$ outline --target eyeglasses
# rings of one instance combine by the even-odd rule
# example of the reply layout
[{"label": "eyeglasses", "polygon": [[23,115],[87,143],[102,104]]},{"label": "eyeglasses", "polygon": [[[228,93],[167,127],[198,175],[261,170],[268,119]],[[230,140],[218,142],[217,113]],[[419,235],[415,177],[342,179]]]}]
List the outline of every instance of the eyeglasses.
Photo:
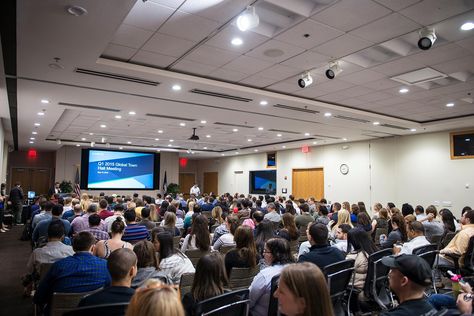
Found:
[{"label": "eyeglasses", "polygon": [[263,253],[271,253],[271,251],[265,250],[264,249]]}]

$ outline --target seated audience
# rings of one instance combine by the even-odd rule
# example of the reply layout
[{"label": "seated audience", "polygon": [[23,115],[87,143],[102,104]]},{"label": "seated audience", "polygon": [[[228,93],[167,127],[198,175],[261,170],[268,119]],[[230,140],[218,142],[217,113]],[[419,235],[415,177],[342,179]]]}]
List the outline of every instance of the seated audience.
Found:
[{"label": "seated audience", "polygon": [[403,255],[397,256],[389,256],[382,258],[382,263],[386,266],[390,268],[389,277],[389,283],[390,289],[394,292],[398,299],[399,305],[391,310],[381,313],[380,316],[395,316],[418,315],[436,315],[436,310],[427,301],[424,294],[425,288],[431,285],[431,268],[425,260],[415,255]]},{"label": "seated audience", "polygon": [[417,205],[414,210],[415,212],[416,220],[419,221],[425,218],[426,217],[425,212],[423,206],[419,205]]},{"label": "seated audience", "polygon": [[136,221],[136,214],[134,209],[129,209],[124,213],[124,217],[126,221],[126,225],[123,236],[122,235],[122,240],[134,244],[140,241],[145,240],[151,240],[150,236],[146,227],[138,224]]},{"label": "seated audience", "polygon": [[125,303],[129,302],[135,291],[131,287],[131,283],[137,272],[137,258],[135,254],[131,249],[125,248],[114,250],[107,259],[107,265],[111,278],[111,286],[103,289],[82,299],[79,303],[79,307],[104,304]]},{"label": "seated audience", "polygon": [[158,260],[156,255],[154,246],[150,241],[142,240],[134,246],[133,250],[137,257],[137,264],[138,270],[136,276],[132,279],[131,287],[135,289],[144,285],[148,279],[157,279],[164,283],[170,284],[171,282],[170,278],[164,273],[159,270]]},{"label": "seated audience", "polygon": [[280,223],[281,217],[279,213],[277,213],[276,208],[274,203],[269,203],[267,206],[267,213],[264,215],[264,219],[266,219],[272,222]]},{"label": "seated audience", "polygon": [[[39,214],[35,215],[33,215],[32,220],[32,229],[35,229],[36,225],[41,221],[46,219],[50,219],[52,218],[52,214],[51,212],[54,205],[52,202],[48,201],[48,202],[43,203]],[[43,208],[44,206],[44,210]]]},{"label": "seated audience", "polygon": [[[95,242],[94,236],[88,232],[79,232],[73,240],[73,247],[75,254],[55,262],[50,269],[44,278],[41,280],[33,300],[35,304],[41,305],[50,304],[53,292],[70,293],[78,293],[92,291],[102,287],[110,286],[110,275],[107,268],[107,261],[103,259],[95,257],[92,252]],[[48,308],[45,313],[48,314]]]},{"label": "seated audience", "polygon": [[118,218],[120,218],[123,222],[126,227],[126,225],[125,220],[123,216],[123,214],[124,208],[122,204],[116,204],[114,207],[114,215],[106,218],[105,221],[104,220],[107,230],[107,232],[111,232],[111,227],[113,222]]},{"label": "seated audience", "polygon": [[[73,234],[76,234],[89,228],[89,222],[88,220],[89,216],[93,214],[97,214],[97,204],[93,203],[88,204],[88,205],[86,213],[80,217],[76,217],[71,223],[71,226]],[[105,222],[101,220],[101,222],[99,226],[100,229],[106,231]]]},{"label": "seated audience", "polygon": [[[301,215],[296,216],[295,221],[296,226],[298,230],[302,227],[306,228],[308,223],[313,222],[314,218],[310,215],[310,207],[308,204],[304,203],[305,204],[300,205]],[[315,205],[313,200],[313,205]]]},{"label": "seated audience", "polygon": [[371,234],[372,228],[372,227],[369,215],[365,212],[359,212],[357,215],[357,222],[355,226],[356,227],[361,229],[370,234]]},{"label": "seated audience", "polygon": [[267,267],[261,270],[255,277],[249,288],[250,292],[250,311],[253,316],[267,316],[270,298],[271,280],[275,275],[278,275],[285,266],[293,261],[290,249],[290,246],[288,241],[282,238],[271,238],[266,242],[264,250],[264,259]]},{"label": "seated audience", "polygon": [[299,236],[299,232],[297,229],[295,222],[295,216],[290,213],[286,213],[282,215],[283,228],[278,231],[278,235],[283,238],[287,239],[289,241],[293,241],[298,240]]},{"label": "seated audience", "polygon": [[161,226],[173,236],[180,236],[181,232],[180,231],[176,226],[176,222],[177,218],[175,213],[171,212],[167,212],[164,217],[164,222]]},{"label": "seated audience", "polygon": [[[263,219],[256,227],[256,228],[254,232],[255,236],[255,241],[258,253],[262,258],[265,244],[268,240],[274,237],[273,225],[271,221],[267,219]],[[258,213],[256,212],[253,214],[255,215]]]},{"label": "seated audience", "polygon": [[[73,220],[77,217],[81,217],[83,214],[82,208],[81,207],[78,203],[74,205],[72,210],[73,212],[73,214],[65,219],[72,223]],[[66,213],[62,214],[65,215]]]},{"label": "seated audience", "polygon": [[250,227],[241,226],[236,229],[234,236],[234,240],[236,245],[236,248],[229,251],[225,256],[225,264],[227,275],[229,278],[233,267],[242,268],[255,268],[260,258],[257,254],[257,250],[255,245],[253,233]]},{"label": "seated audience", "polygon": [[449,233],[454,233],[460,230],[461,226],[458,222],[454,216],[451,211],[445,208],[446,209],[441,209],[439,213],[441,217],[444,229],[443,236],[444,236]]},{"label": "seated audience", "polygon": [[390,222],[392,229],[387,238],[385,235],[381,235],[381,240],[380,244],[382,248],[392,248],[398,242],[404,242],[407,240],[406,225],[405,220],[399,212],[396,212],[391,218]]},{"label": "seated audience", "polygon": [[124,248],[133,249],[133,246],[129,243],[122,240],[122,237],[124,233],[125,224],[121,217],[117,217],[113,223],[112,221],[111,230],[111,238],[107,240],[101,240],[96,243],[94,250],[94,255],[104,259],[108,258],[110,254],[114,251],[118,249]]},{"label": "seated audience", "polygon": [[460,267],[464,267],[464,257],[467,251],[468,246],[470,238],[474,235],[474,210],[468,210],[462,215],[461,220],[462,228],[454,237],[445,248],[440,251],[439,261],[439,265],[454,267],[454,262],[452,258],[446,255],[451,254],[455,255],[460,256],[459,261]]},{"label": "seated audience", "polygon": [[150,220],[150,208],[148,207],[144,207],[141,211],[141,221],[137,224],[139,225],[144,226],[148,229],[146,230],[150,230],[156,227],[156,223]]},{"label": "seated audience", "polygon": [[104,240],[108,240],[109,238],[109,234],[105,231],[100,229],[99,227],[101,223],[101,220],[98,214],[91,214],[88,218],[89,224],[89,228],[88,228],[83,231],[87,231],[89,232],[95,237],[97,241]]},{"label": "seated audience", "polygon": [[180,251],[175,248],[173,244],[173,236],[168,231],[160,232],[154,230],[152,233],[152,242],[155,250],[159,255],[159,269],[170,277],[173,283],[179,285],[182,274],[187,273],[194,273],[195,269],[192,263],[188,257]]},{"label": "seated audience", "polygon": [[197,265],[192,287],[190,292],[184,295],[183,300],[183,305],[187,316],[195,315],[194,310],[197,304],[201,301],[223,294],[228,282],[224,266],[224,263],[221,255],[217,253],[210,253],[200,258]]},{"label": "seated audience", "polygon": [[343,252],[336,248],[329,246],[328,241],[328,230],[326,226],[322,224],[317,223],[313,223],[309,228],[307,235],[308,235],[308,240],[311,245],[310,252],[303,254],[299,257],[298,262],[310,262],[315,264],[321,269],[330,264],[344,260],[345,256]]},{"label": "seated audience", "polygon": [[62,210],[63,209],[61,205],[53,205],[51,212],[52,217],[47,219],[42,220],[38,223],[33,231],[32,236],[32,242],[36,243],[41,240],[46,241],[48,234],[48,228],[50,224],[53,220],[58,220],[63,223],[65,237],[69,236],[71,227],[70,222],[61,218]]},{"label": "seated audience", "polygon": [[114,215],[114,212],[108,210],[108,203],[106,199],[101,199],[99,202],[99,210],[98,214],[100,217],[100,219],[104,220],[109,217]]},{"label": "seated audience", "polygon": [[149,281],[145,288],[137,290],[131,299],[128,307],[125,316],[159,316],[163,315],[170,316],[183,316],[185,315],[183,307],[179,296],[179,292],[173,287],[154,280],[153,281]]},{"label": "seated audience", "polygon": [[433,236],[442,236],[444,232],[444,228],[443,223],[438,220],[437,217],[437,211],[435,206],[431,205],[426,208],[426,217],[420,220],[420,222],[424,225],[425,229],[425,236],[429,239]]},{"label": "seated audience", "polygon": [[[346,253],[347,253],[347,247],[348,243],[347,240],[347,236],[348,232],[353,228],[350,225],[346,224],[341,224],[336,230],[336,238],[332,244],[330,245],[340,250],[341,252]],[[309,244],[307,253],[309,250],[310,245]]]},{"label": "seated audience", "polygon": [[[345,224],[350,225],[352,228],[353,226],[351,221],[351,217],[349,212],[343,209],[343,210],[338,211],[337,216],[337,222],[331,229],[331,234],[332,238],[335,237],[336,230],[340,225]],[[326,225],[330,225],[329,223]]]},{"label": "seated audience", "polygon": [[209,251],[210,247],[210,235],[208,226],[208,222],[207,218],[203,215],[197,215],[192,222],[191,233],[186,236],[181,247],[181,251],[184,252],[187,250],[199,249],[202,251]]},{"label": "seated audience", "polygon": [[413,221],[406,226],[408,227],[407,232],[409,241],[406,242],[401,246],[394,245],[393,252],[395,255],[400,254],[412,254],[414,249],[423,246],[429,245],[430,243],[424,235],[424,225],[417,221]]},{"label": "seated audience", "polygon": [[316,315],[333,316],[334,314],[331,299],[328,292],[326,280],[324,275],[319,268],[309,263],[303,263],[299,264],[292,264],[288,265],[282,270],[277,289],[273,296],[278,299],[279,305],[279,312],[287,316],[309,316]]},{"label": "seated audience", "polygon": [[223,235],[217,239],[213,246],[213,250],[218,251],[219,251],[222,246],[235,246],[234,238],[234,234],[236,230],[239,225],[239,219],[236,215],[232,214],[226,217],[226,221],[227,229],[230,232]]}]

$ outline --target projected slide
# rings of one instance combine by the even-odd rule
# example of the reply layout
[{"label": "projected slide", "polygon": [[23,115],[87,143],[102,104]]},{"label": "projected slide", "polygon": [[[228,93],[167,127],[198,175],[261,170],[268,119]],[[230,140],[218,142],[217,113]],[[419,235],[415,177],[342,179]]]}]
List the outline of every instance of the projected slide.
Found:
[{"label": "projected slide", "polygon": [[255,194],[272,194],[272,195],[276,194],[276,173],[275,169],[270,171],[250,171],[250,193]]},{"label": "projected slide", "polygon": [[142,153],[111,151],[89,150],[88,177],[88,183],[87,187],[91,189],[106,189],[110,188],[117,189],[153,189],[154,173],[154,154],[148,153]]}]

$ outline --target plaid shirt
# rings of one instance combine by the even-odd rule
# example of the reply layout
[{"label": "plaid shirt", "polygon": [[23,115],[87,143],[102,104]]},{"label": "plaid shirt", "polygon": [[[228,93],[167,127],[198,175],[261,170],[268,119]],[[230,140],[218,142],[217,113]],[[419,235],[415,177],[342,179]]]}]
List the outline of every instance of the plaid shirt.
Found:
[{"label": "plaid shirt", "polygon": [[92,291],[99,288],[109,286],[111,281],[110,275],[107,268],[107,261],[103,259],[94,256],[89,252],[76,252],[74,255],[60,260],[54,263],[46,275],[41,281],[35,294],[34,299],[35,304],[44,304],[50,302],[53,292],[72,293],[78,293]]},{"label": "plaid shirt", "polygon": [[109,234],[106,232],[96,227],[92,228],[89,228],[83,231],[85,231],[90,232],[96,239],[97,241],[104,240],[108,240],[109,238]]}]

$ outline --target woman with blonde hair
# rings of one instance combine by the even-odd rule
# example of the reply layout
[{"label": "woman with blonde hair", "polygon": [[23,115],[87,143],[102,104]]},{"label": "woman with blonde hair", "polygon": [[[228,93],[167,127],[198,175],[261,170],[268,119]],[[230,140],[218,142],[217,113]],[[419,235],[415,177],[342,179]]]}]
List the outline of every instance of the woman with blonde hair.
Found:
[{"label": "woman with blonde hair", "polygon": [[318,267],[312,263],[304,262],[305,263],[292,264],[288,265],[282,270],[279,281],[279,285],[273,296],[278,299],[280,312],[288,316],[306,316],[319,315],[330,316],[334,315],[332,304],[324,275]]},{"label": "woman with blonde hair", "polygon": [[91,203],[89,196],[87,193],[83,193],[81,196],[80,205],[84,213],[87,209]]},{"label": "woman with blonde hair", "polygon": [[351,215],[347,210],[343,209],[337,213],[337,223],[332,227],[331,231],[331,235],[334,236],[336,235],[336,231],[339,226],[343,224],[347,224],[353,227],[351,220]]},{"label": "woman with blonde hair", "polygon": [[180,230],[176,227],[176,223],[177,219],[176,214],[172,212],[167,212],[164,217],[164,222],[163,226],[165,229],[167,231],[173,235],[171,236],[180,236]]},{"label": "woman with blonde hair", "polygon": [[158,282],[151,282],[146,288],[138,289],[132,297],[126,312],[126,316],[155,316],[159,315],[174,316],[183,316],[185,315],[183,307],[179,296],[179,292],[172,286],[164,285]]}]

